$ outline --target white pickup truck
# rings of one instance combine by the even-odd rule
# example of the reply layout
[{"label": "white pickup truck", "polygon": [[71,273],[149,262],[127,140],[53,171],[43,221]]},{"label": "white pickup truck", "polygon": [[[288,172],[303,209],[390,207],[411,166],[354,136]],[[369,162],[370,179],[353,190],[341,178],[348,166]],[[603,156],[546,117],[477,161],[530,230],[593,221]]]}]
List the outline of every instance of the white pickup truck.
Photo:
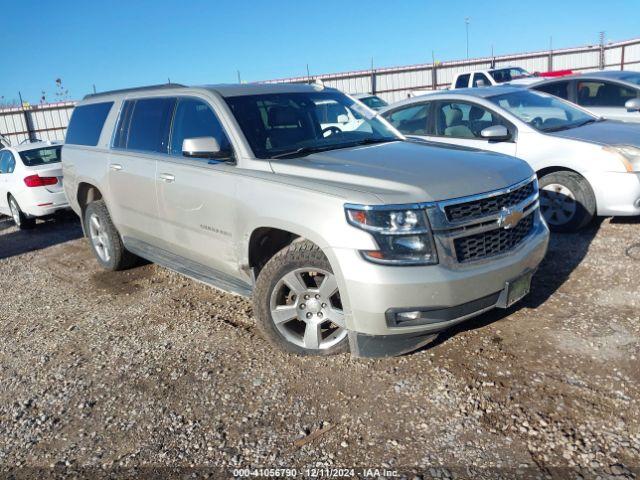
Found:
[{"label": "white pickup truck", "polygon": [[503,67],[485,70],[479,70],[471,72],[463,73],[456,75],[453,80],[450,87],[451,89],[468,88],[473,88],[497,85],[506,83],[515,84],[530,84],[539,81],[539,77],[530,73],[519,67]]},{"label": "white pickup truck", "polygon": [[[503,67],[491,69],[475,71],[457,74],[453,79],[452,83],[447,89],[449,90],[467,88],[474,88],[492,86],[503,84],[514,84],[527,85],[535,83],[541,80],[539,76],[530,73],[520,67]],[[439,90],[416,90],[409,93],[409,97],[425,95],[441,91]]]}]

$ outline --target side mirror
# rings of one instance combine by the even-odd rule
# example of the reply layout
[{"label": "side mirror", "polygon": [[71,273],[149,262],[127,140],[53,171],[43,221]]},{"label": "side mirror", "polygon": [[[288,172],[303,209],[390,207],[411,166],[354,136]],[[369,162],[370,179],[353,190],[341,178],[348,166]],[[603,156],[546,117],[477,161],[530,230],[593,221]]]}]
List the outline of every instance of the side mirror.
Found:
[{"label": "side mirror", "polygon": [[221,152],[221,148],[217,140],[213,137],[196,137],[192,138],[184,138],[182,146],[182,152],[184,156],[195,158],[215,158],[220,156]]},{"label": "side mirror", "polygon": [[640,112],[640,97],[636,98],[633,98],[626,101],[625,106],[626,110],[629,112]]},{"label": "side mirror", "polygon": [[349,122],[349,117],[345,114],[341,114],[337,116],[337,122],[343,124],[345,124]]},{"label": "side mirror", "polygon": [[476,87],[483,88],[481,87],[486,87],[487,85],[486,81],[482,79],[480,79],[475,82],[476,86]]},{"label": "side mirror", "polygon": [[511,136],[508,130],[505,126],[501,125],[494,125],[481,130],[481,137],[490,141],[503,141],[510,140]]}]

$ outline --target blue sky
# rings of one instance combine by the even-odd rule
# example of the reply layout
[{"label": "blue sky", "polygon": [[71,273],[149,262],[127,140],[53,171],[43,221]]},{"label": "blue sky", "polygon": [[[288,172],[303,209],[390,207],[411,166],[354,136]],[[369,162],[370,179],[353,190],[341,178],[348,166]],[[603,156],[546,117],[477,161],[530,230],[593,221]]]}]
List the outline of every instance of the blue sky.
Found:
[{"label": "blue sky", "polygon": [[5,101],[16,99],[20,90],[24,99],[36,104],[43,89],[49,102],[55,99],[55,79],[60,78],[71,99],[76,99],[91,91],[94,83],[98,91],[171,81],[189,84],[236,82],[238,69],[245,81],[305,75],[307,63],[312,74],[369,68],[372,56],[376,67],[430,62],[432,49],[439,61],[466,57],[465,17],[470,17],[470,56],[490,55],[492,43],[497,54],[548,48],[551,35],[555,48],[597,43],[599,31],[604,30],[608,40],[623,40],[640,35],[637,0],[610,0],[606,2],[563,0],[510,1],[486,0],[481,1],[431,0],[414,1],[352,0],[295,1],[291,0],[253,1],[130,0],[126,1],[54,1],[4,0],[2,9],[3,25],[0,31],[3,61],[0,77],[0,95]]}]

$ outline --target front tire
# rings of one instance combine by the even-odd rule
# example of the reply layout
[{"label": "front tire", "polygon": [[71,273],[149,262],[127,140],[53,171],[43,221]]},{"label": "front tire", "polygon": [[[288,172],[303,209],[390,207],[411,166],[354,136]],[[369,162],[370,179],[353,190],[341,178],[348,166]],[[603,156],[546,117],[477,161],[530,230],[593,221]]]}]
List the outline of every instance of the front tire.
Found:
[{"label": "front tire", "polygon": [[8,200],[9,206],[13,220],[17,227],[21,230],[26,230],[34,228],[36,223],[36,219],[28,216],[21,210],[17,202],[13,196],[9,195]]},{"label": "front tire", "polygon": [[107,208],[103,200],[99,200],[91,203],[86,207],[84,219],[86,232],[91,246],[95,256],[102,267],[108,270],[115,271],[127,269],[136,265],[138,257],[125,249],[121,237],[112,221]]},{"label": "front tire", "polygon": [[555,232],[576,232],[590,223],[594,218],[596,211],[596,203],[595,196],[587,180],[579,174],[569,171],[559,171],[542,176],[539,181],[541,212],[551,230]]},{"label": "front tire", "polygon": [[348,351],[348,342],[343,310],[336,278],[327,259],[318,246],[308,241],[297,241],[281,250],[267,262],[257,278],[254,294],[254,301],[258,327],[266,340],[273,346],[283,351],[300,355],[331,355]]}]

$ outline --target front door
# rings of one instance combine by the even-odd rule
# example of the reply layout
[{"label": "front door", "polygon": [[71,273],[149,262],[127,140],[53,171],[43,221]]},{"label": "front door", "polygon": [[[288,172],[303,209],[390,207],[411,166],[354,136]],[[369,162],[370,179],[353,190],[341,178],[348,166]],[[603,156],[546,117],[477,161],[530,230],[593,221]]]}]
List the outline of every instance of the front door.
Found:
[{"label": "front door", "polygon": [[237,260],[233,245],[241,240],[234,237],[236,219],[236,167],[224,159],[190,158],[182,154],[183,139],[201,137],[215,137],[224,153],[222,157],[231,157],[232,151],[229,140],[212,108],[205,100],[191,97],[179,98],[175,111],[168,155],[158,160],[156,182],[159,216],[162,220],[163,238],[170,251],[220,272],[237,275]]},{"label": "front door", "polygon": [[623,85],[608,81],[592,80],[577,81],[577,103],[597,115],[609,119],[630,122],[640,122],[640,112],[628,112],[625,107],[625,103],[630,99],[638,97],[640,94],[638,91]]},{"label": "front door", "polygon": [[464,146],[516,156],[516,143],[512,141],[490,141],[485,139],[480,135],[483,129],[496,125],[504,125],[514,137],[516,128],[507,122],[495,112],[477,104],[455,101],[440,101],[435,104],[433,124],[430,133],[421,137],[431,141]]}]

